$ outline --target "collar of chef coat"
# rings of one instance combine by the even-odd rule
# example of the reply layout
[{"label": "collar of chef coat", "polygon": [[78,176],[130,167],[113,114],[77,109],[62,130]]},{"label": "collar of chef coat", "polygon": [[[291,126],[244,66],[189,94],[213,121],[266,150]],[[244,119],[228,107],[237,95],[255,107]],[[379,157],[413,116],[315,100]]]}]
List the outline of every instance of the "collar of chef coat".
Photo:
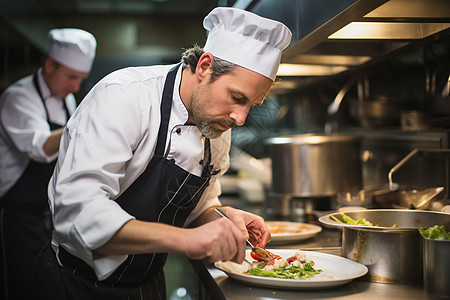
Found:
[{"label": "collar of chef coat", "polygon": [[182,100],[180,94],[180,89],[182,74],[183,68],[180,67],[177,72],[177,73],[174,84],[173,100],[172,104],[173,112],[176,116],[177,117],[179,122],[184,125],[187,121],[189,115],[187,109]]}]

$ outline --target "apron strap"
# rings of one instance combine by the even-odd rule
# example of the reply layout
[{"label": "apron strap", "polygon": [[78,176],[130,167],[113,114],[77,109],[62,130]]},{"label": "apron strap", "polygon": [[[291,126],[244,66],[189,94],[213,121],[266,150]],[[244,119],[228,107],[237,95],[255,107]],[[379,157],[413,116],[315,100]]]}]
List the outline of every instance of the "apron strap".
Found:
[{"label": "apron strap", "polygon": [[167,137],[168,127],[169,122],[170,118],[170,114],[172,103],[172,99],[176,74],[179,67],[182,63],[179,63],[170,70],[166,78],[163,93],[162,101],[160,109],[161,113],[161,120],[158,134],[158,138],[156,147],[155,151],[155,155],[163,156]]},{"label": "apron strap", "polygon": [[205,136],[204,147],[204,158],[202,163],[203,163],[202,177],[211,177],[211,172],[213,167],[211,164],[211,154],[210,139],[206,137]]},{"label": "apron strap", "polygon": [[[174,88],[174,84],[177,71],[181,64],[180,62],[170,70],[166,78],[160,110],[161,112],[161,119],[156,148],[155,155],[163,156],[167,138],[168,127],[170,118],[170,114],[172,103],[173,92]],[[205,137],[203,166],[202,177],[210,177],[213,166],[211,166],[211,154],[210,143],[210,139]]]}]

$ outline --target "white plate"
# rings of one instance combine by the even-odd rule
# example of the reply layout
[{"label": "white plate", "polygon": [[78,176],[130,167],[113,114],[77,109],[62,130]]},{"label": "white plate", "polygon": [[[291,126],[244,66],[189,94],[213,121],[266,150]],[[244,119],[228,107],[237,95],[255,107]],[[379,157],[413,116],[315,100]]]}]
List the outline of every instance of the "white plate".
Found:
[{"label": "white plate", "polygon": [[[259,286],[275,288],[300,289],[329,288],[345,284],[357,278],[364,276],[368,271],[367,266],[339,256],[323,253],[311,251],[300,251],[306,254],[307,259],[313,260],[315,264],[314,268],[323,270],[320,274],[316,274],[308,279],[286,279],[265,277],[243,274],[244,271],[248,269],[248,264],[244,263],[240,265],[232,262],[216,262],[215,267],[224,272],[231,278],[246,283]],[[267,249],[273,253],[281,256],[287,258],[295,254],[298,249],[276,249],[278,250]],[[253,261],[250,256],[250,250],[247,250],[246,254],[248,261]]]},{"label": "white plate", "polygon": [[281,222],[270,221],[265,222],[269,228],[271,232],[272,237],[271,244],[280,243],[293,242],[310,238],[322,231],[322,227],[317,225],[295,222],[287,222],[279,221]]}]

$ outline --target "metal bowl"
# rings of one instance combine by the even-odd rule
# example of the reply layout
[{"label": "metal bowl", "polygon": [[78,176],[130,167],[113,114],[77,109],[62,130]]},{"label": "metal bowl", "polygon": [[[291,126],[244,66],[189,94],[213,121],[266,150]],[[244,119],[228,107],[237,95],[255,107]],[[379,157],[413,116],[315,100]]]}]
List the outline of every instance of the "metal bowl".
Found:
[{"label": "metal bowl", "polygon": [[424,289],[427,293],[438,296],[450,298],[450,286],[448,283],[450,276],[450,240],[435,240],[422,237],[423,245],[423,267]]},{"label": "metal bowl", "polygon": [[342,220],[340,211],[319,218],[320,222],[326,225],[342,229],[342,240],[341,255],[350,259],[361,263],[367,266],[369,271],[363,279],[375,282],[398,283],[421,282],[423,278],[421,235],[417,229],[421,226],[425,228],[437,225],[443,225],[448,231],[450,227],[450,214],[429,211],[392,209],[371,209],[367,210],[351,211],[344,213],[354,219],[364,218],[377,226],[362,226],[340,223],[333,220],[332,216]]}]

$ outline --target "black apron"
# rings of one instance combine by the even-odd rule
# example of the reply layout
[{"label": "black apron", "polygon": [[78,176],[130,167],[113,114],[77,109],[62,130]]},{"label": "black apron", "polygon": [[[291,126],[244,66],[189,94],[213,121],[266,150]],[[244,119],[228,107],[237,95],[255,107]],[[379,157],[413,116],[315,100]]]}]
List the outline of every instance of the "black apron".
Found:
[{"label": "black apron", "polygon": [[[154,156],[149,163],[144,171],[122,195],[115,200],[123,209],[132,215],[138,220],[163,223],[175,226],[181,227],[197,204],[206,187],[208,186],[211,175],[211,157],[209,143],[209,139],[205,138],[205,157],[203,161],[204,169],[202,176],[196,176],[178,166],[172,161],[167,159],[164,152],[172,103],[174,83],[179,64],[168,73],[164,87],[161,106],[161,122]],[[60,247],[59,252],[59,258],[63,266],[60,273],[65,290],[57,295],[62,299],[86,300],[91,299],[99,300],[124,299],[165,299],[165,285],[162,270],[168,253],[156,253],[131,255],[106,279],[102,281],[97,280],[93,270],[85,263]],[[64,294],[68,298],[61,298]],[[47,299],[58,299],[51,298],[47,295]],[[42,277],[37,274],[36,278]],[[40,264],[45,266],[46,262]]]},{"label": "black apron", "polygon": [[[35,261],[39,253],[49,242],[51,238],[51,219],[48,202],[47,188],[57,160],[50,163],[41,163],[30,160],[25,170],[18,180],[12,187],[0,200],[1,210],[0,214],[2,251],[6,286],[5,291],[8,295],[8,299],[31,299],[30,289],[23,285],[31,282],[31,275]],[[36,73],[33,77],[34,85],[43,103],[47,120],[51,130],[61,128],[62,126],[49,121],[48,112],[37,81]],[[63,101],[66,117],[70,116],[64,99]]]}]

